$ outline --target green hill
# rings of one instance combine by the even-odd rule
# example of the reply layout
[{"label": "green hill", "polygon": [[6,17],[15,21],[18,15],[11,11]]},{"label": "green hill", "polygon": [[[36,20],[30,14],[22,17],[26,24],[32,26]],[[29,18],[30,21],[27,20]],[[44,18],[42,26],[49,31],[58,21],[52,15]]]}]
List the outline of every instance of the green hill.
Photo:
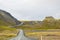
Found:
[{"label": "green hill", "polygon": [[[45,19],[41,21],[19,21],[15,18],[9,13],[5,11],[1,10],[0,11],[0,30],[1,28],[5,29],[3,28],[7,29],[7,27],[12,27],[18,28],[21,29],[19,28],[26,29],[60,29],[60,19],[55,19],[55,18],[51,16],[45,17]],[[23,23],[23,24],[20,23],[24,22]],[[9,29],[10,28],[8,28],[8,29]]]},{"label": "green hill", "polygon": [[15,18],[9,13],[5,11],[1,10],[0,11],[0,26],[12,26],[12,27],[20,24],[22,23]]},{"label": "green hill", "polygon": [[18,27],[18,28],[27,29],[60,29],[60,19],[55,19],[54,17],[50,16],[46,17],[45,18],[45,19],[41,21],[22,21],[23,23],[23,25]]}]

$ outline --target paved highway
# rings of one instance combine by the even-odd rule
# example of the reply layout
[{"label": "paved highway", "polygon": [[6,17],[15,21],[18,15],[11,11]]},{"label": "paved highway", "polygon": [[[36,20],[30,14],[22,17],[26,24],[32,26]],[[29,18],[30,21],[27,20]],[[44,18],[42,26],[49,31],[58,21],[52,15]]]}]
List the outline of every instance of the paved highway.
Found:
[{"label": "paved highway", "polygon": [[15,38],[9,39],[12,40],[35,40],[37,39],[30,38],[25,36],[25,35],[22,29],[20,29],[20,30]]}]

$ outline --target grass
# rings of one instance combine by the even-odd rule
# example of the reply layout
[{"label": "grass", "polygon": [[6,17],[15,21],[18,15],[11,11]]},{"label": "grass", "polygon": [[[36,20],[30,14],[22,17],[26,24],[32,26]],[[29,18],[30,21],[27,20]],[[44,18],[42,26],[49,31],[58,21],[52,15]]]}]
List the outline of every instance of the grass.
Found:
[{"label": "grass", "polygon": [[7,26],[0,26],[0,31],[7,30],[12,30],[10,31],[15,30],[17,29],[15,28],[11,28]]},{"label": "grass", "polygon": [[[31,32],[25,32],[25,35],[32,38],[39,38],[39,40],[42,35],[45,36],[60,36],[60,32],[45,32],[47,31],[43,32],[44,31],[40,32],[33,32],[29,31]],[[17,34],[18,33],[14,33],[16,31],[13,31],[13,33],[10,32],[8,33],[2,32],[4,33],[1,37],[0,35],[0,40],[5,40],[16,36]],[[51,29],[50,28],[50,30],[51,30]],[[5,34],[5,35],[4,36],[4,34]]]}]

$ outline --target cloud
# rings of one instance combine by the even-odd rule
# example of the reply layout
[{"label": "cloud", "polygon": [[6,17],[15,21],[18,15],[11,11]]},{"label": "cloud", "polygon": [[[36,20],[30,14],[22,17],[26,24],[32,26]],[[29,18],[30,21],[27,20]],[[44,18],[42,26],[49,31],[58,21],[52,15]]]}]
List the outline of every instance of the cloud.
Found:
[{"label": "cloud", "polygon": [[7,11],[11,13],[15,18],[19,19],[23,20],[21,19],[28,20],[40,20],[44,18],[46,16],[51,16],[58,17],[56,16],[60,17],[60,11],[59,13],[60,9],[60,0],[0,0],[0,9],[6,10]]}]

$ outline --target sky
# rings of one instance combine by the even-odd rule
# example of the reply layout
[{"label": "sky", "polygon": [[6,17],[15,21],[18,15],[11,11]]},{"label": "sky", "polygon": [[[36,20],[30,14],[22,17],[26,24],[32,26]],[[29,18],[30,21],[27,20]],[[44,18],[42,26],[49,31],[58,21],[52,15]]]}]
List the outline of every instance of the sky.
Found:
[{"label": "sky", "polygon": [[4,10],[8,12],[17,19],[20,20],[42,20],[47,16],[52,16],[56,18],[60,18],[60,0],[0,0],[0,9]]}]

